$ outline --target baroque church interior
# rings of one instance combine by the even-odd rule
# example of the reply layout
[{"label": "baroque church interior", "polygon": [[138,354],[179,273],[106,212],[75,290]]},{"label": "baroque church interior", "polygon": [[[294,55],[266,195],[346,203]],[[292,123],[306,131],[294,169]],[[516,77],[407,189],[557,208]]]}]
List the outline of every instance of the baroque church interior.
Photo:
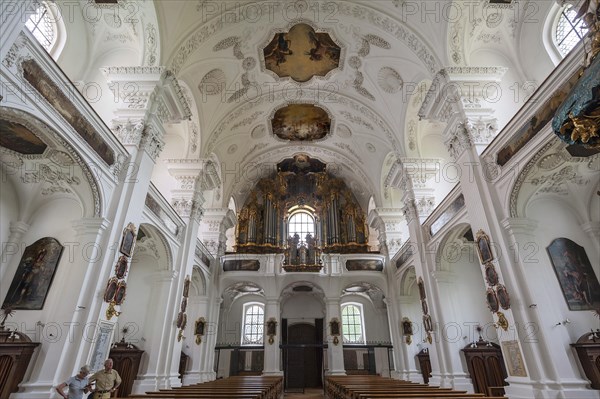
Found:
[{"label": "baroque church interior", "polygon": [[[317,388],[328,398],[343,398],[348,381],[361,381],[390,395],[414,387],[414,397],[443,397],[440,391],[521,398],[600,398],[600,56],[598,0],[379,0],[375,1],[277,0],[262,1],[160,0],[1,1],[0,51],[0,237],[1,245],[0,294],[0,398],[17,399],[59,398],[55,388],[86,364],[97,372],[109,356],[123,379],[115,398],[167,389],[197,389],[192,397],[273,398]],[[274,384],[256,396],[199,393],[202,387],[217,387],[220,380],[242,393],[244,380]],[[436,395],[417,394],[417,390],[440,388]]]}]

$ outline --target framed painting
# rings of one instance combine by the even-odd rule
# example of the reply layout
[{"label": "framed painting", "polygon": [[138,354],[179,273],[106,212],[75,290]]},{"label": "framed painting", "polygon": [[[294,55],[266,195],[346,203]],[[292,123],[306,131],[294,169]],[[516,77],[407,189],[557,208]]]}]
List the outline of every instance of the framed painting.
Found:
[{"label": "framed painting", "polygon": [[494,266],[491,262],[489,262],[485,264],[485,277],[487,282],[491,287],[496,286],[499,282],[498,274],[497,273]]},{"label": "framed painting", "polygon": [[404,336],[413,335],[413,330],[412,323],[409,318],[405,317],[404,317],[401,322],[402,329],[402,333]]},{"label": "framed painting", "polygon": [[2,306],[4,308],[31,310],[41,310],[43,307],[54,276],[64,247],[55,239],[50,237],[46,237],[38,240],[26,248],[22,256]]},{"label": "framed painting", "polygon": [[202,317],[200,317],[195,323],[194,329],[195,341],[198,346],[201,342],[201,337],[205,335],[205,330],[206,320]]},{"label": "framed painting", "polygon": [[114,297],[114,301],[116,305],[121,305],[123,302],[125,298],[127,285],[125,282],[119,282]]},{"label": "framed painting", "polygon": [[333,336],[339,336],[340,334],[340,323],[339,319],[335,318],[333,318],[330,322],[330,335]]},{"label": "framed painting", "polygon": [[519,342],[515,340],[505,341],[501,343],[503,355],[506,360],[506,363],[508,370],[509,375],[513,376],[522,377],[527,377],[527,373],[524,362],[522,354],[519,346]]},{"label": "framed painting", "polygon": [[428,305],[426,300],[425,299],[421,301],[423,314],[428,314]]},{"label": "framed painting", "polygon": [[499,307],[498,299],[496,293],[493,289],[489,288],[488,288],[486,292],[486,300],[489,310],[494,313],[498,312],[499,308]]},{"label": "framed painting", "polygon": [[433,331],[433,327],[432,320],[430,315],[423,315],[423,322],[424,330],[428,332],[429,332]]},{"label": "framed painting", "polygon": [[499,303],[502,308],[502,309],[506,310],[510,309],[510,298],[507,289],[504,285],[500,284],[496,289],[497,298]]},{"label": "framed painting", "polygon": [[127,272],[128,266],[128,259],[125,255],[121,255],[118,260],[115,266],[115,276],[119,279],[120,279],[124,278]]},{"label": "framed painting", "polygon": [[110,302],[114,300],[116,292],[117,292],[118,284],[118,279],[115,277],[111,277],[113,278],[110,278],[107,284],[103,298],[105,302]]},{"label": "framed painting", "polygon": [[187,308],[187,299],[185,296],[182,300],[181,304],[180,309],[182,312],[185,312]]},{"label": "framed painting", "polygon": [[584,248],[568,238],[557,238],[546,248],[565,299],[570,310],[576,311],[581,310],[591,310],[600,308],[600,284],[596,275],[588,258]]},{"label": "framed painting", "polygon": [[183,297],[187,298],[189,295],[189,291],[191,280],[189,275],[185,277],[183,292]]},{"label": "framed painting", "polygon": [[423,277],[419,277],[417,283],[419,291],[420,299],[423,300],[427,297],[426,296],[424,285],[424,282],[422,278]]},{"label": "framed painting", "polygon": [[492,261],[494,259],[492,254],[490,240],[489,236],[482,231],[484,230],[479,230],[476,235],[477,250],[481,264],[485,264]]},{"label": "framed painting", "polygon": [[135,241],[136,233],[136,229],[134,225],[130,222],[125,229],[124,229],[120,247],[120,252],[126,256],[131,257],[133,253],[133,248]]}]

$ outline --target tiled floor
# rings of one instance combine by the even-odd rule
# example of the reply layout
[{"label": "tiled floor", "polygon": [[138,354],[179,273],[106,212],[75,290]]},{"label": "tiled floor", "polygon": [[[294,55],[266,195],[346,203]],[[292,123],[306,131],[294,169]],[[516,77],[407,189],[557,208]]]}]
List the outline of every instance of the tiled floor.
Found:
[{"label": "tiled floor", "polygon": [[304,393],[305,394],[293,393],[286,393],[284,396],[285,399],[324,399],[323,393],[323,389],[306,389]]}]

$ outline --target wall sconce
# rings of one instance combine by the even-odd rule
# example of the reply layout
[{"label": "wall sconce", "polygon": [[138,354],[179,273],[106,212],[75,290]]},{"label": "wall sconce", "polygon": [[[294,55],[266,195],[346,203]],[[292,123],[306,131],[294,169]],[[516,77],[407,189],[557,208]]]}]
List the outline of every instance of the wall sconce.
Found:
[{"label": "wall sconce", "polygon": [[205,330],[206,320],[202,317],[200,317],[195,323],[194,334],[196,338],[195,339],[195,343],[200,346],[202,336],[205,335]]},{"label": "wall sconce", "polygon": [[338,318],[332,318],[330,322],[329,321],[330,329],[330,334],[333,338],[333,344],[338,346],[339,342],[340,330],[340,322]]},{"label": "wall sconce", "polygon": [[571,323],[571,322],[568,318],[555,324],[555,326],[558,326],[563,325],[563,326]]},{"label": "wall sconce", "polygon": [[412,342],[412,338],[413,332],[412,323],[409,318],[405,317],[401,320],[402,332],[405,337],[405,341],[409,346]]},{"label": "wall sconce", "polygon": [[277,322],[275,318],[270,318],[267,322],[266,324],[267,328],[267,336],[269,337],[268,341],[269,345],[274,343],[274,336],[276,336],[276,334]]},{"label": "wall sconce", "polygon": [[535,309],[533,308],[537,308],[537,304],[533,303],[535,304],[531,304],[530,303],[529,308]]}]

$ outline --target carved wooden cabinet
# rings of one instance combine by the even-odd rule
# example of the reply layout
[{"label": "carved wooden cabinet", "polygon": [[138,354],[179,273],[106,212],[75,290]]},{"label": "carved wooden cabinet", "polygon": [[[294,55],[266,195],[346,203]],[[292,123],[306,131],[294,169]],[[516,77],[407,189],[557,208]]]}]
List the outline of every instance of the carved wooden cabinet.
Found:
[{"label": "carved wooden cabinet", "polygon": [[129,343],[122,341],[115,344],[111,349],[109,357],[113,359],[113,368],[118,372],[121,377],[122,381],[117,393],[117,397],[127,397],[131,392],[134,381],[138,374],[142,355],[144,351]]},{"label": "carved wooden cabinet", "polygon": [[1,329],[0,332],[0,398],[8,398],[12,392],[18,392],[18,384],[22,382],[35,348],[41,344],[33,342],[24,334],[17,332],[12,332]]},{"label": "carved wooden cabinet", "polygon": [[592,389],[600,390],[600,331],[589,332],[580,337],[576,343],[571,345],[576,351],[586,376],[591,382]]},{"label": "carved wooden cabinet", "polygon": [[423,349],[416,355],[418,360],[421,372],[423,378],[424,384],[428,384],[429,380],[431,376],[431,369],[432,371],[431,364],[429,354],[427,349]]},{"label": "carved wooden cabinet", "polygon": [[472,380],[474,387],[475,393],[482,393],[489,396],[494,396],[495,393],[502,395],[504,393],[502,387],[506,385],[505,379],[508,377],[501,350],[497,344],[484,341],[480,338],[477,342],[468,345],[462,349],[467,365],[469,374]]}]

